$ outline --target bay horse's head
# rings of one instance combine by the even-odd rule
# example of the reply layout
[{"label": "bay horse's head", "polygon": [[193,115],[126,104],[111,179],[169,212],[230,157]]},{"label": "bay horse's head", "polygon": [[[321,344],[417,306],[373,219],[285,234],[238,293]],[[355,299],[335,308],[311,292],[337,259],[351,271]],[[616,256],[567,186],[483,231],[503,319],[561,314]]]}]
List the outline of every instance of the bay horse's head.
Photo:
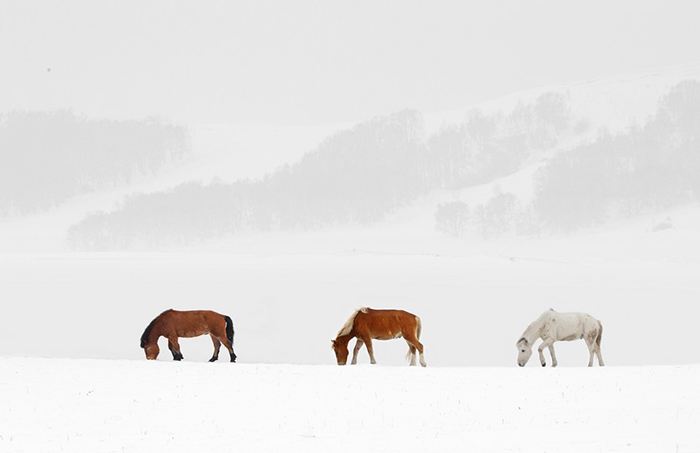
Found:
[{"label": "bay horse's head", "polygon": [[349,352],[347,347],[348,343],[347,341],[340,341],[337,339],[331,341],[332,345],[332,348],[335,353],[338,365],[346,365]]},{"label": "bay horse's head", "polygon": [[144,346],[143,348],[145,352],[146,358],[149,360],[156,360],[159,354],[159,347],[157,343],[152,343]]},{"label": "bay horse's head", "polygon": [[517,362],[520,367],[524,367],[527,363],[532,355],[532,345],[524,338],[520,338],[516,344],[518,351],[518,355]]},{"label": "bay horse's head", "polygon": [[154,331],[154,327],[156,326],[158,320],[162,314],[151,321],[144,331],[140,339],[140,347],[143,348],[147,359],[150,360],[155,360],[159,353],[159,348],[157,342],[159,336],[157,332],[153,335]]}]

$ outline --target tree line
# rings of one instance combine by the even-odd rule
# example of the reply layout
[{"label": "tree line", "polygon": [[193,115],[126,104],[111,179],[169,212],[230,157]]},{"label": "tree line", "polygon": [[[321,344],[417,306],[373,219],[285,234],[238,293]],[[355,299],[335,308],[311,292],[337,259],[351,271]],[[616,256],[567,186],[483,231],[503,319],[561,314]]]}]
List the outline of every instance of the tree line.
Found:
[{"label": "tree line", "polygon": [[119,121],[81,118],[67,111],[52,112],[13,112],[0,116],[0,217],[27,214],[51,208],[74,196],[129,183],[136,178],[154,174],[167,163],[181,158],[190,150],[186,130],[182,127],[153,119],[141,121]]},{"label": "tree line", "polygon": [[463,121],[426,136],[422,114],[411,110],[376,118],[330,136],[298,162],[285,166],[261,179],[234,183],[184,184],[167,191],[136,195],[125,200],[116,210],[90,215],[68,231],[72,246],[86,248],[122,248],[192,242],[248,231],[303,230],[376,223],[388,214],[437,189],[455,190],[482,184],[513,173],[534,162],[544,162],[535,176],[535,200],[523,206],[513,194],[498,192],[477,207],[458,202],[436,207],[436,227],[454,236],[472,228],[489,237],[509,231],[520,233],[547,230],[570,230],[601,222],[619,215],[630,215],[651,209],[659,209],[698,198],[698,132],[700,128],[700,83],[689,80],[678,85],[660,101],[657,111],[647,123],[616,135],[604,133],[594,136],[587,122],[572,114],[567,96],[549,92],[528,103],[522,103],[509,113],[470,112]]}]

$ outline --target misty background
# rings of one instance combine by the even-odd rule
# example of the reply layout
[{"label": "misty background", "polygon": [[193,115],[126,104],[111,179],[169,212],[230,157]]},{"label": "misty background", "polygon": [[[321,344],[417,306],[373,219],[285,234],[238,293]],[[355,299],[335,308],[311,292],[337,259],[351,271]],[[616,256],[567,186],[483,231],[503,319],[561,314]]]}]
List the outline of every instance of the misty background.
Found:
[{"label": "misty background", "polygon": [[[152,318],[165,309],[212,309],[231,315],[236,325],[238,356],[246,362],[334,363],[329,341],[353,310],[361,306],[406,309],[423,317],[426,357],[431,365],[514,365],[516,338],[545,309],[590,312],[605,324],[604,353],[610,365],[689,363],[699,360],[694,344],[700,244],[700,63],[695,3],[685,2],[498,2],[475,6],[452,2],[357,2],[350,5],[314,2],[123,2],[116,4],[72,0],[64,3],[0,1],[0,266],[0,301],[10,325],[0,331],[0,354],[70,357],[143,358],[135,340]],[[377,360],[385,364],[402,364],[404,342],[377,344]],[[207,360],[211,341],[205,337],[181,342],[187,360]],[[562,365],[584,365],[585,344],[558,345]]]}]

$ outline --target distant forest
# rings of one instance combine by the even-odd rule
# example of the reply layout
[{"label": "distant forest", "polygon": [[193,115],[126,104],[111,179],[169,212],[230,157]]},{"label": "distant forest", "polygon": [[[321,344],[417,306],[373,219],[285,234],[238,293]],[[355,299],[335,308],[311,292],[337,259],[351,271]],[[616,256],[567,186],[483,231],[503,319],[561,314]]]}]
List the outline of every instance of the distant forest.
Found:
[{"label": "distant forest", "polygon": [[69,241],[74,247],[91,249],[118,248],[185,243],[252,230],[313,229],[352,224],[369,224],[382,220],[386,215],[436,189],[459,189],[486,183],[515,172],[532,163],[543,163],[536,175],[536,190],[534,202],[522,207],[512,194],[496,193],[492,199],[476,207],[457,202],[439,206],[435,214],[437,228],[455,236],[473,228],[488,237],[510,231],[521,233],[545,230],[570,230],[602,222],[617,215],[628,215],[698,199],[700,166],[700,83],[688,81],[675,86],[660,102],[656,114],[645,124],[615,136],[593,130],[570,111],[568,99],[562,94],[548,93],[527,104],[519,104],[510,114],[471,112],[462,123],[447,127],[426,137],[421,113],[406,111],[368,121],[330,137],[296,163],[280,169],[262,179],[231,184],[185,184],[168,191],[131,196],[115,211],[92,214],[69,230]]},{"label": "distant forest", "polygon": [[537,175],[537,190],[534,208],[538,217],[549,227],[567,230],[603,222],[610,218],[623,217],[662,209],[700,199],[700,82],[688,81],[677,85],[660,101],[656,114],[644,125],[619,135],[601,134],[596,141],[556,155]]},{"label": "distant forest", "polygon": [[96,120],[80,118],[67,111],[52,112],[15,112],[0,116],[0,217],[25,214],[47,209],[65,201],[72,196],[129,183],[139,176],[155,174],[165,163],[181,158],[189,149],[186,131],[181,127],[163,123],[155,120],[139,121],[124,121]]}]

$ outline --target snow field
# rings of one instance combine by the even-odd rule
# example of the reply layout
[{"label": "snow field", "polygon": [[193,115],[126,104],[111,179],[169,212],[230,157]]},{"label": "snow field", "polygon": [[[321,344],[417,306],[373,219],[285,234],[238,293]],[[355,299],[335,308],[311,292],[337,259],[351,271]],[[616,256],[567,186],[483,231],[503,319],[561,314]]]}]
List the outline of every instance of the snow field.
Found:
[{"label": "snow field", "polygon": [[126,361],[71,359],[2,358],[0,368],[0,452],[139,452],[254,451],[259,452],[398,451],[571,452],[688,452],[700,450],[700,385],[700,366],[575,368],[422,368],[370,366],[328,366]]}]

